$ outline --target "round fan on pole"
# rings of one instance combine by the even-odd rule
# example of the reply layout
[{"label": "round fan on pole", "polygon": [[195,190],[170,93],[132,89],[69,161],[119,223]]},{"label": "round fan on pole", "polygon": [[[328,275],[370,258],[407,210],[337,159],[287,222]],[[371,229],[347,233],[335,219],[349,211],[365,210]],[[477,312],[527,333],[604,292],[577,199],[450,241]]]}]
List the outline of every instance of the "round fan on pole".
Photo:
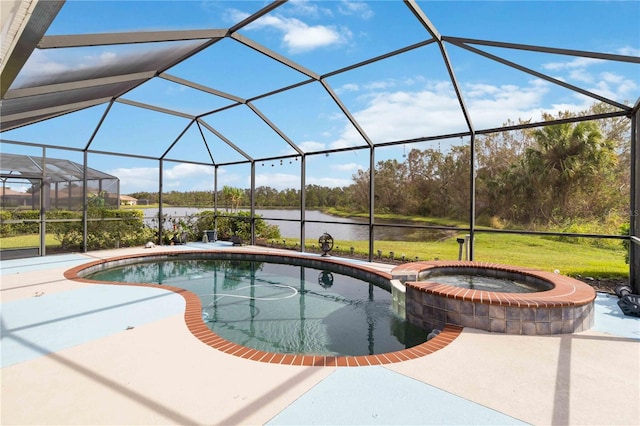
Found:
[{"label": "round fan on pole", "polygon": [[328,252],[329,252],[333,249],[334,241],[332,236],[331,235],[327,233],[323,233],[318,240],[319,246],[323,253],[322,256],[328,256]]}]

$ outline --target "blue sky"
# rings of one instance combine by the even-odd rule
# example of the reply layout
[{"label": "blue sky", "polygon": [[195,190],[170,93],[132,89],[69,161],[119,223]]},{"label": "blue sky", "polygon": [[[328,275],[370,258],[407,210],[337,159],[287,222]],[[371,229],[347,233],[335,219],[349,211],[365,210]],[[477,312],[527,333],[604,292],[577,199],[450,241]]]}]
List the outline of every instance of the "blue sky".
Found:
[{"label": "blue sky", "polygon": [[[441,35],[640,56],[640,1],[555,1],[551,2],[493,1],[417,1]],[[431,38],[401,1],[290,1],[238,33],[320,75]],[[436,43],[325,79],[374,143],[468,131],[438,48]],[[451,45],[445,45],[476,129],[497,127],[508,120],[537,119],[545,112],[585,110],[594,100]],[[46,35],[112,32],[229,28],[267,3],[246,1],[67,1]],[[305,76],[228,38],[168,70],[168,74],[246,99],[309,79]],[[318,82],[253,102],[254,106],[306,153],[367,144]],[[190,120],[121,103],[114,104],[91,146],[92,150],[159,156],[181,136],[166,158],[199,162],[208,156],[199,130],[193,126],[181,134]],[[640,94],[640,65],[487,47],[481,49],[622,103],[633,104]],[[108,67],[127,58],[142,58],[152,50],[174,51],[192,46],[194,42],[176,42],[167,44],[106,46],[35,51],[12,88],[30,84],[45,75],[92,67]],[[202,118],[211,127],[255,159],[293,153],[293,149],[245,105]],[[104,104],[0,135],[3,139],[84,148],[106,108]],[[123,98],[196,116],[229,105],[231,101],[156,77],[126,94]],[[307,184],[341,186],[350,184],[353,173],[368,168],[368,153],[363,150],[307,156]],[[120,177],[122,193],[157,190],[158,161],[91,154],[88,165]],[[164,190],[211,190],[213,179],[212,167],[165,161]],[[258,162],[256,170],[256,184],[280,188],[299,187],[300,168],[298,159]],[[218,185],[249,187],[249,166],[241,165],[220,168]],[[208,129],[202,130],[217,162],[231,162],[243,159]],[[376,159],[401,158],[411,148],[438,147],[437,142],[377,149]],[[47,155],[82,162],[82,154],[49,149]],[[39,155],[41,150],[2,144],[2,151]],[[460,140],[440,142],[441,150]]]}]

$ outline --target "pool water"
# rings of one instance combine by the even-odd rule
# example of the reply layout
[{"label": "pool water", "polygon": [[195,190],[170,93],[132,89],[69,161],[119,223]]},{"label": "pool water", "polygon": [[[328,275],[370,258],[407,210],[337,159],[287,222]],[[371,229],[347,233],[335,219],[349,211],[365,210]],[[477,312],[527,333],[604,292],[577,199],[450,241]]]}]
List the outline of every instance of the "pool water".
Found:
[{"label": "pool water", "polygon": [[371,283],[338,272],[296,265],[238,260],[171,259],[120,266],[91,274],[88,278],[95,280],[162,284],[186,289],[198,295],[202,303],[202,318],[212,331],[225,339],[244,346],[269,352],[312,355],[373,355],[405,349],[426,342],[429,331],[410,324],[392,310],[392,298],[390,292]]},{"label": "pool water", "polygon": [[469,274],[447,274],[445,275],[434,275],[427,278],[428,281],[453,286],[477,290],[488,291],[514,293],[527,293],[543,291],[548,287],[542,287],[533,283],[527,283],[508,279]]}]

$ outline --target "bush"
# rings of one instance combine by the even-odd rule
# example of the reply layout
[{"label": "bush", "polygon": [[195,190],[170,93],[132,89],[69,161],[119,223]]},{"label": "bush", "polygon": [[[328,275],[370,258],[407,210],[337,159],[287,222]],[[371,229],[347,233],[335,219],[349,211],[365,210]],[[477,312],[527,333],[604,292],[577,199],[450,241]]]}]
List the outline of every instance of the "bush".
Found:
[{"label": "bush", "polygon": [[[575,234],[601,234],[605,235],[612,234],[616,234],[615,225],[605,220],[601,222],[593,221],[585,221],[575,220],[573,221],[567,221],[563,224],[552,228],[551,231]],[[614,249],[618,247],[619,241],[612,239],[565,236],[549,236],[544,238],[551,240],[583,245],[588,245],[600,248],[605,248]]]},{"label": "bush", "polygon": [[[622,244],[625,250],[625,264],[629,264],[630,260],[629,255],[630,257],[630,241],[628,240],[624,240],[623,239]],[[630,235],[630,223],[626,223],[620,226],[620,231],[621,235],[628,236]]]},{"label": "bush", "polygon": [[[92,250],[119,247],[128,247],[145,243],[153,238],[153,231],[144,225],[142,210],[117,210],[91,206],[88,211],[87,238],[87,249]],[[63,219],[63,222],[56,222],[48,224],[48,230],[54,234],[56,239],[61,243],[63,249],[81,249],[83,234],[82,213],[60,210],[47,212],[47,219]]]},{"label": "bush", "polygon": [[[237,217],[218,217],[217,222],[217,229],[215,224],[215,215],[213,211],[208,210],[195,214],[195,222],[192,228],[196,232],[195,239],[200,239],[205,230],[211,230],[218,229],[218,238],[223,240],[228,239],[232,236],[239,236],[242,240],[247,241],[251,239],[251,225],[250,212],[242,211],[235,213]],[[273,238],[280,238],[280,230],[278,226],[267,224],[260,215],[256,215],[255,226],[256,238],[272,239]]]},{"label": "bush", "polygon": [[1,210],[0,213],[0,237],[5,237],[10,236],[13,230],[12,224],[8,224],[4,223],[5,221],[13,219],[12,218],[12,216],[11,212],[5,210]]}]

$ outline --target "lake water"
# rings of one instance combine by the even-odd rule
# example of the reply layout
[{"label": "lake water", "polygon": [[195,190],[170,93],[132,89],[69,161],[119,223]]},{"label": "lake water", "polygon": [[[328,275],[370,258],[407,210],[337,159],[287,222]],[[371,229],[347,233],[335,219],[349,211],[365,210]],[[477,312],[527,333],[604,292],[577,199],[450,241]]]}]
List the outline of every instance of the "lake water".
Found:
[{"label": "lake water", "polygon": [[[368,240],[369,236],[368,227],[368,220],[363,218],[345,218],[329,215],[317,210],[306,210],[305,215],[305,238],[318,238],[325,232],[329,233],[334,239],[355,241],[360,240]],[[272,209],[256,209],[256,214],[262,216],[268,224],[279,226],[282,238],[300,239],[300,210]],[[389,227],[375,227],[375,239],[394,241],[424,241],[442,238],[442,232],[429,230],[418,230],[409,228]],[[203,209],[179,207],[163,208],[163,214],[176,218],[189,216],[204,210],[214,210],[211,208]],[[146,221],[150,222],[158,213],[158,209],[154,208],[143,209]],[[224,210],[219,210],[219,214],[224,214]],[[340,224],[328,222],[342,222]],[[382,223],[378,219],[376,223]]]}]

